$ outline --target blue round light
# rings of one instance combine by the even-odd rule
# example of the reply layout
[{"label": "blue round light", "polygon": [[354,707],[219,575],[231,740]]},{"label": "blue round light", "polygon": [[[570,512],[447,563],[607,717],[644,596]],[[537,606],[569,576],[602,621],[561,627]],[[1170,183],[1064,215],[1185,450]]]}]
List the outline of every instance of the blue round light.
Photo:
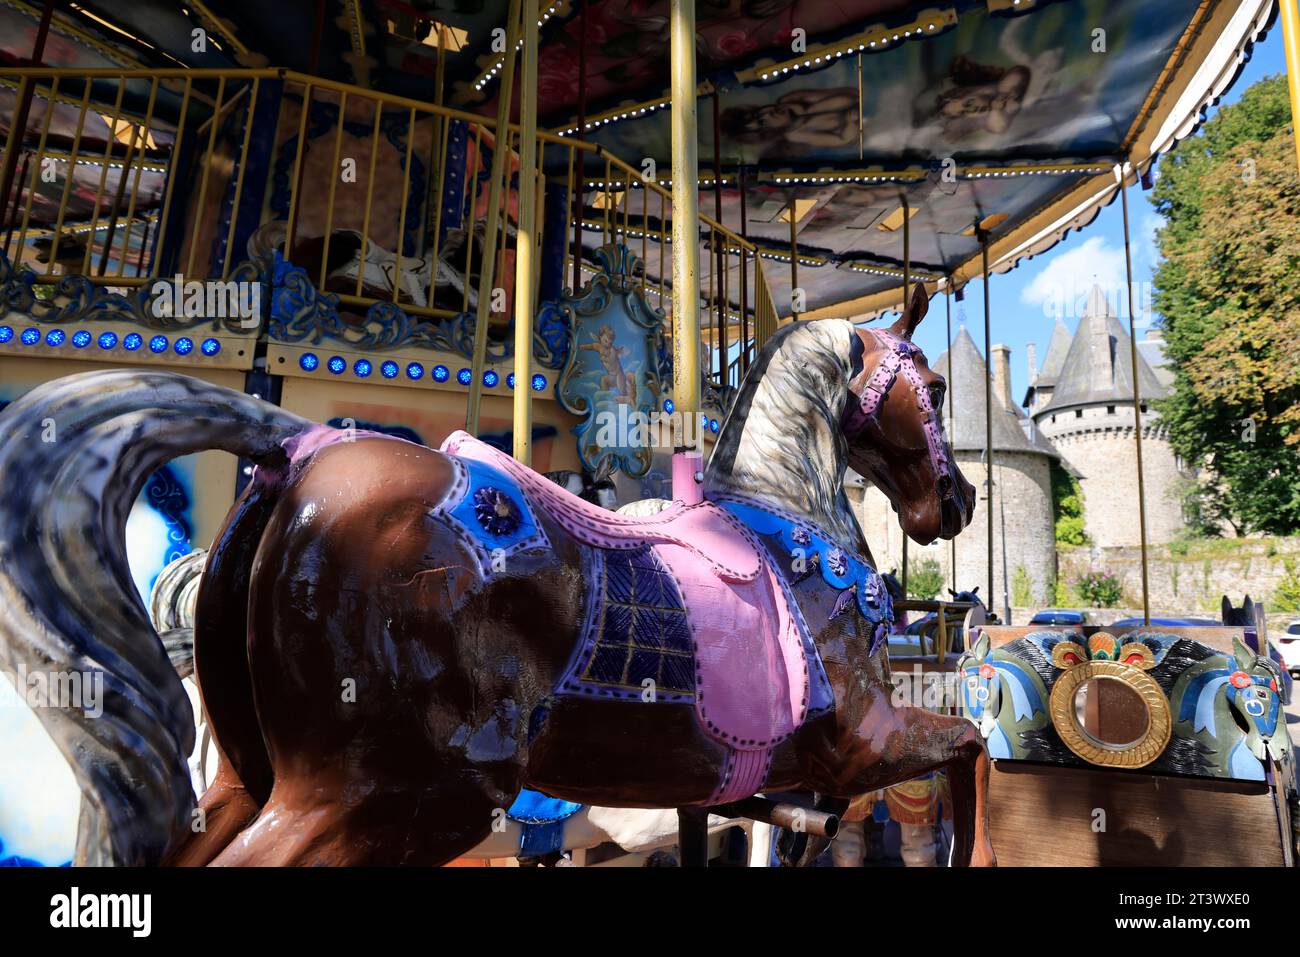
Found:
[{"label": "blue round light", "polygon": [[137,333],[129,333],[123,339],[123,347],[128,351],[135,351],[141,348],[143,344],[143,339],[141,335]]},{"label": "blue round light", "polygon": [[434,380],[438,382],[446,382],[450,374],[448,368],[444,365],[438,364],[431,371],[431,375]]},{"label": "blue round light", "polygon": [[708,419],[707,415],[701,414],[701,425],[704,429],[708,427]]},{"label": "blue round light", "polygon": [[507,385],[509,389],[514,389],[515,385],[515,374],[512,372],[507,374],[506,381]]},{"label": "blue round light", "polygon": [[397,363],[391,360],[388,360],[381,364],[381,374],[384,378],[391,379],[396,377],[399,372],[399,367]]},{"label": "blue round light", "polygon": [[673,400],[670,398],[666,398],[663,403],[664,411],[671,415],[675,408]]},{"label": "blue round light", "polygon": [[59,346],[63,344],[66,338],[65,332],[61,329],[53,329],[46,334],[45,340],[48,345],[53,346]]},{"label": "blue round light", "polygon": [[355,375],[361,378],[367,378],[371,373],[373,368],[371,362],[365,359],[359,359],[354,363],[353,370]]},{"label": "blue round light", "polygon": [[206,356],[214,356],[220,352],[221,348],[221,343],[217,340],[213,338],[208,338],[203,340],[200,346],[201,352]]},{"label": "blue round light", "polygon": [[154,335],[149,341],[149,348],[152,353],[163,353],[168,347],[169,343],[167,337],[160,335]]},{"label": "blue round light", "polygon": [[75,348],[83,348],[89,345],[92,340],[91,334],[85,330],[81,330],[73,334],[71,341]]},{"label": "blue round light", "polygon": [[709,428],[711,432],[717,433],[720,428],[720,422],[716,419],[711,419],[709,422]]},{"label": "blue round light", "polygon": [[299,359],[299,365],[304,371],[313,372],[319,365],[319,358],[313,353],[308,352],[301,355]]},{"label": "blue round light", "polygon": [[173,347],[175,352],[179,355],[186,355],[193,351],[194,345],[193,340],[188,337],[180,337],[175,342]]},{"label": "blue round light", "polygon": [[0,344],[4,344],[9,342],[12,340],[14,333],[12,327],[5,325],[0,327]]},{"label": "blue round light", "polygon": [[327,365],[328,370],[331,374],[338,375],[346,371],[347,365],[346,361],[342,357],[334,356],[328,360]]},{"label": "blue round light", "polygon": [[424,368],[419,362],[410,362],[406,367],[406,374],[409,379],[416,381],[422,378],[424,374]]},{"label": "blue round light", "polygon": [[457,381],[463,385],[469,385],[471,381],[472,375],[471,370],[467,368],[462,368],[457,375]]},{"label": "blue round light", "polygon": [[483,376],[483,384],[489,388],[497,386],[500,380],[498,373],[492,370],[487,370]]},{"label": "blue round light", "polygon": [[104,331],[98,338],[97,343],[100,348],[104,350],[109,350],[115,347],[118,341],[116,334],[110,331]]},{"label": "blue round light", "polygon": [[542,374],[538,373],[533,375],[531,382],[533,390],[539,392],[545,390],[547,383],[547,378]]},{"label": "blue round light", "polygon": [[23,331],[20,338],[23,345],[33,345],[38,344],[41,340],[41,335],[38,329],[32,328],[28,328]]}]

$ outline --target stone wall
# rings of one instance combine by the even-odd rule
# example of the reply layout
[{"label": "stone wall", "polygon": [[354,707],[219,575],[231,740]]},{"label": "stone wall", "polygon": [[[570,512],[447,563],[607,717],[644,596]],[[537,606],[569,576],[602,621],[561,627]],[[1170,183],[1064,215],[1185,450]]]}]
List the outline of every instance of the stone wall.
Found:
[{"label": "stone wall", "polygon": [[[1102,547],[1139,545],[1137,462],[1132,405],[1120,403],[1067,410],[1037,417],[1037,425],[1078,476],[1084,499],[1084,527],[1094,543]],[[1177,460],[1153,412],[1143,416],[1142,454],[1146,496],[1148,542],[1159,545],[1175,540],[1184,528],[1178,485],[1188,476],[1179,469]]]},{"label": "stone wall", "polygon": [[[1003,608],[1003,520],[1005,516],[1006,570],[1012,583],[1021,567],[1029,579],[1031,599],[1049,604],[1055,575],[1055,550],[1048,457],[1039,454],[1002,452],[994,457],[994,484],[999,497],[1005,495],[1005,503],[994,502],[994,601],[987,596],[987,504],[984,494],[985,468],[978,453],[956,452],[955,457],[963,474],[980,492],[972,522],[955,540],[957,583],[959,590],[980,586],[980,594],[991,607]],[[848,490],[872,553],[881,569],[901,568],[902,532],[889,501],[875,488],[860,488]],[[912,565],[928,556],[937,559],[950,586],[952,582],[953,543],[938,541],[925,548],[909,542],[909,561]]]},{"label": "stone wall", "polygon": [[[1292,562],[1300,575],[1300,538],[1280,539],[1209,539],[1149,549],[1148,571],[1152,613],[1157,616],[1202,615],[1212,613],[1216,618],[1224,593],[1239,605],[1245,593],[1264,603],[1267,611],[1275,609],[1274,594],[1285,573],[1284,560]],[[1069,586],[1089,570],[1104,571],[1117,576],[1123,588],[1123,604],[1141,609],[1141,575],[1140,548],[1130,547],[1105,548],[1081,546],[1059,548],[1059,567],[1062,581]]]}]

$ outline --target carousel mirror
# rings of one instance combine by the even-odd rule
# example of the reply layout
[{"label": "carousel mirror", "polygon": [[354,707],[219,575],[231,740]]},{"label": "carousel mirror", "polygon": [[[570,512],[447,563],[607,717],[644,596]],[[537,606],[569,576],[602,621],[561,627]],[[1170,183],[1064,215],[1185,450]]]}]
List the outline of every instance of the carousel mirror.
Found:
[{"label": "carousel mirror", "polygon": [[1078,665],[1061,674],[1052,689],[1051,702],[1052,721],[1063,742],[1077,755],[1090,763],[1103,766],[1135,768],[1144,766],[1157,758],[1168,742],[1173,727],[1167,701],[1157,683],[1142,670],[1121,662],[1098,660]]},{"label": "carousel mirror", "polygon": [[1150,726],[1150,720],[1145,703],[1140,695],[1129,686],[1111,677],[1094,677],[1079,685],[1075,694],[1075,721],[1091,737],[1111,747],[1120,748],[1131,747],[1145,735]]}]

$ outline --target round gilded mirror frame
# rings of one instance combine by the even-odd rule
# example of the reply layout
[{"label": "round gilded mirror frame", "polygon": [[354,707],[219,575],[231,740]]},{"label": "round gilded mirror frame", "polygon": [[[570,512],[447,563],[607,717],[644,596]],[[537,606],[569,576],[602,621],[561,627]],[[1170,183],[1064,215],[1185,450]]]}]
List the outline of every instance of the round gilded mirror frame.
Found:
[{"label": "round gilded mirror frame", "polygon": [[[1050,699],[1050,711],[1053,724],[1062,740],[1073,753],[1091,764],[1107,767],[1136,769],[1151,763],[1163,752],[1171,737],[1172,723],[1168,702],[1159,686],[1146,672],[1126,663],[1107,660],[1094,660],[1079,664],[1063,672],[1053,686]],[[1115,680],[1136,693],[1146,707],[1148,722],[1145,733],[1129,744],[1117,745],[1099,740],[1082,727],[1077,717],[1075,701],[1078,689],[1092,679]]]}]

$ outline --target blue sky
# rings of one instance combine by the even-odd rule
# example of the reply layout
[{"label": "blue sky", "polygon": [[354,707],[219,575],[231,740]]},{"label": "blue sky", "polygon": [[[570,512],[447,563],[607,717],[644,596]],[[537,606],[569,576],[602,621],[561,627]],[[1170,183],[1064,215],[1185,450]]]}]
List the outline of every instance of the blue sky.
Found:
[{"label": "blue sky", "polygon": [[[1081,231],[1072,233],[1055,247],[990,280],[991,342],[1010,345],[1013,395],[1020,400],[1028,383],[1026,343],[1035,342],[1041,364],[1054,322],[1052,310],[1061,290],[1075,289],[1083,296],[1095,280],[1121,297],[1125,282],[1122,210],[1119,200],[1102,209],[1097,218]],[[1139,337],[1156,316],[1141,314],[1142,290],[1150,290],[1149,282],[1159,257],[1153,240],[1161,221],[1141,188],[1130,187],[1128,194],[1134,277],[1139,289],[1137,297]],[[1253,48],[1251,58],[1218,105],[1235,102],[1246,88],[1267,76],[1286,72],[1280,23],[1275,23],[1264,39]],[[953,302],[953,331],[961,318],[982,352],[983,342],[983,281],[977,280],[967,284],[964,303]],[[933,297],[928,315],[914,337],[930,359],[935,361],[945,348],[944,296]],[[1077,308],[1063,318],[1071,332],[1077,326]],[[1121,298],[1117,313],[1127,325],[1127,306]],[[1207,111],[1212,117],[1218,106]]]}]

